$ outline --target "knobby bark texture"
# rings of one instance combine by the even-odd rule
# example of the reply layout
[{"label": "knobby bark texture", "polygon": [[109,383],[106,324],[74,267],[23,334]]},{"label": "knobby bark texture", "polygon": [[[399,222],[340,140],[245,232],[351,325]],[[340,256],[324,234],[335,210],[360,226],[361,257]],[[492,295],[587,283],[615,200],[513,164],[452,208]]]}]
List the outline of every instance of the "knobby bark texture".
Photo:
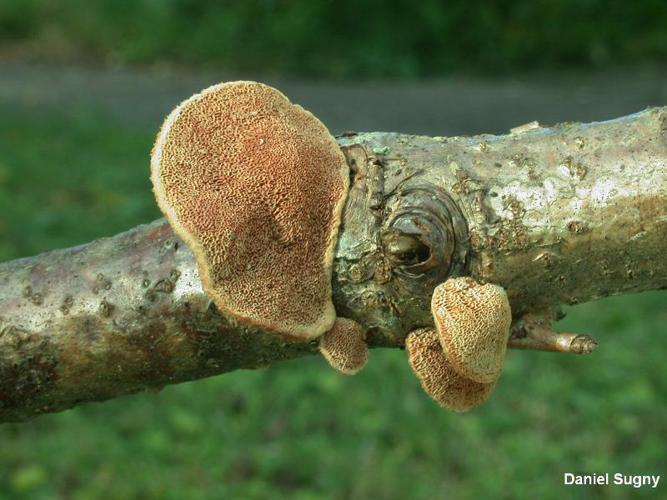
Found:
[{"label": "knobby bark texture", "polygon": [[[351,185],[336,254],[333,283],[337,315],[357,320],[367,329],[370,346],[403,346],[405,336],[415,328],[432,326],[429,303],[433,289],[451,276],[466,275],[507,288],[515,322],[534,314],[555,315],[558,307],[612,295],[667,287],[667,108],[656,108],[608,122],[585,124],[567,123],[549,127],[527,127],[505,136],[428,137],[386,133],[347,133],[337,139],[351,167]],[[275,362],[317,352],[317,343],[293,343],[238,323],[218,312],[202,289],[193,255],[162,219],[113,237],[72,248],[0,264],[0,421],[18,421],[81,404],[235,370],[266,367]]]}]

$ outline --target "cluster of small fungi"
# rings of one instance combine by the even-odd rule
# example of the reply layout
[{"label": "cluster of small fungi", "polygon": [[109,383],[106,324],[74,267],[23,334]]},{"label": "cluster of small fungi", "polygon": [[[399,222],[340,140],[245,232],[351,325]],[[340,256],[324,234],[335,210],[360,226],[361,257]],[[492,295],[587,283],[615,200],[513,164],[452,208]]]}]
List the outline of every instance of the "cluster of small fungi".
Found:
[{"label": "cluster of small fungi", "polygon": [[[318,119],[271,87],[255,82],[240,81],[215,85],[183,102],[167,117],[159,133],[151,156],[151,177],[158,204],[175,231],[194,252],[203,287],[219,310],[241,323],[254,326],[297,342],[319,339],[320,352],[333,367],[345,374],[354,374],[365,365],[368,355],[364,327],[350,319],[336,317],[331,284],[334,253],[349,185],[349,167],[334,138]],[[433,315],[436,328],[412,332],[406,342],[410,363],[426,391],[443,406],[459,412],[477,406],[489,396],[501,371],[509,333],[510,311],[503,289],[492,285],[479,285],[470,278],[454,278],[437,288],[433,297]]]},{"label": "cluster of small fungi", "polygon": [[431,306],[435,329],[425,328],[411,332],[405,342],[410,364],[426,392],[443,407],[455,411],[466,411],[484,402],[492,392],[503,368],[511,324],[511,310],[504,288],[490,284],[481,285],[469,277],[451,278],[436,288],[433,294]]}]

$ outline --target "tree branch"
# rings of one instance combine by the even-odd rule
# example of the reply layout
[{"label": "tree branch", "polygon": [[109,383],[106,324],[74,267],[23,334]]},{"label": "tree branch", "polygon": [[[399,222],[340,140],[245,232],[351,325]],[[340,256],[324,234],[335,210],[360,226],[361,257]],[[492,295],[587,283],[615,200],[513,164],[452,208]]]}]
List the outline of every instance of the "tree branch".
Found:
[{"label": "tree branch", "polygon": [[[415,328],[432,325],[429,308],[432,289],[450,276],[465,274],[506,287],[517,324],[526,313],[552,315],[559,305],[578,303],[609,295],[667,287],[667,111],[662,107],[604,123],[558,125],[552,128],[530,128],[509,135],[450,138],[411,136],[392,133],[347,134],[338,140],[349,161],[353,178],[338,246],[333,281],[337,314],[357,320],[368,329],[370,346],[402,346],[406,335]],[[42,413],[238,369],[265,367],[275,362],[317,352],[316,343],[291,343],[223,317],[202,291],[193,256],[162,219],[113,237],[76,247],[0,264],[0,421],[21,421]],[[539,343],[551,341],[548,332],[541,325]],[[532,343],[514,338],[517,348]]]}]

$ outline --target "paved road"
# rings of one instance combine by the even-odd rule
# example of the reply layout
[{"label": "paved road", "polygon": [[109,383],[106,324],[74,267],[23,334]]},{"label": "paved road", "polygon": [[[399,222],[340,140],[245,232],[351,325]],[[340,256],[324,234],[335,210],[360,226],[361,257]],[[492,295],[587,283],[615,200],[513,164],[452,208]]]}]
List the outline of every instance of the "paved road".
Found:
[{"label": "paved road", "polygon": [[[667,69],[650,68],[606,73],[586,73],[494,80],[483,80],[456,78],[423,82],[301,82],[268,78],[263,80],[280,88],[294,101],[313,111],[334,132],[345,130],[381,130],[436,135],[459,135],[481,133],[502,133],[514,126],[534,120],[547,124],[565,121],[587,121],[609,119],[656,105],[667,105]],[[219,73],[160,73],[129,70],[110,70],[0,62],[0,120],[4,109],[15,109],[37,116],[46,108],[75,107],[97,107],[128,123],[157,127],[166,113],[178,102],[204,87],[227,79],[252,78],[248,75],[231,75]]]}]

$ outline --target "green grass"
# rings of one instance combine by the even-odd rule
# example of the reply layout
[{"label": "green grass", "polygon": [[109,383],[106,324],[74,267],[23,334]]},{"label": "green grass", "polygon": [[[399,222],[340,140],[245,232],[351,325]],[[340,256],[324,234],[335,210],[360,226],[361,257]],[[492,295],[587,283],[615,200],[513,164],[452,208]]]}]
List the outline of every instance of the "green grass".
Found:
[{"label": "green grass", "polygon": [[[241,371],[218,377],[165,388],[160,394],[146,393],[42,417],[27,423],[0,425],[0,499],[90,499],[347,498],[358,499],[509,498],[625,498],[635,491],[618,488],[567,489],[561,485],[563,471],[664,474],[658,491],[639,491],[644,498],[666,496],[667,374],[664,361],[667,354],[667,294],[658,292],[605,300],[572,308],[561,328],[595,334],[602,343],[595,354],[585,357],[512,351],[509,355],[506,370],[490,403],[467,415],[443,412],[423,394],[401,351],[375,350],[365,371],[350,379],[336,374],[317,358],[294,360],[263,371]],[[5,112],[0,119],[0,261],[107,236],[158,216],[147,179],[148,157],[154,131],[130,128],[91,111],[82,110],[68,114],[29,118]]]},{"label": "green grass", "polygon": [[0,119],[0,213],[5,214],[0,220],[0,260],[29,255],[55,248],[87,242],[94,238],[123,231],[139,222],[152,220],[160,215],[150,195],[151,189],[147,173],[149,154],[154,135],[153,131],[128,129],[126,125],[110,122],[88,110],[80,109],[63,116],[22,118],[18,113],[3,111]]}]

